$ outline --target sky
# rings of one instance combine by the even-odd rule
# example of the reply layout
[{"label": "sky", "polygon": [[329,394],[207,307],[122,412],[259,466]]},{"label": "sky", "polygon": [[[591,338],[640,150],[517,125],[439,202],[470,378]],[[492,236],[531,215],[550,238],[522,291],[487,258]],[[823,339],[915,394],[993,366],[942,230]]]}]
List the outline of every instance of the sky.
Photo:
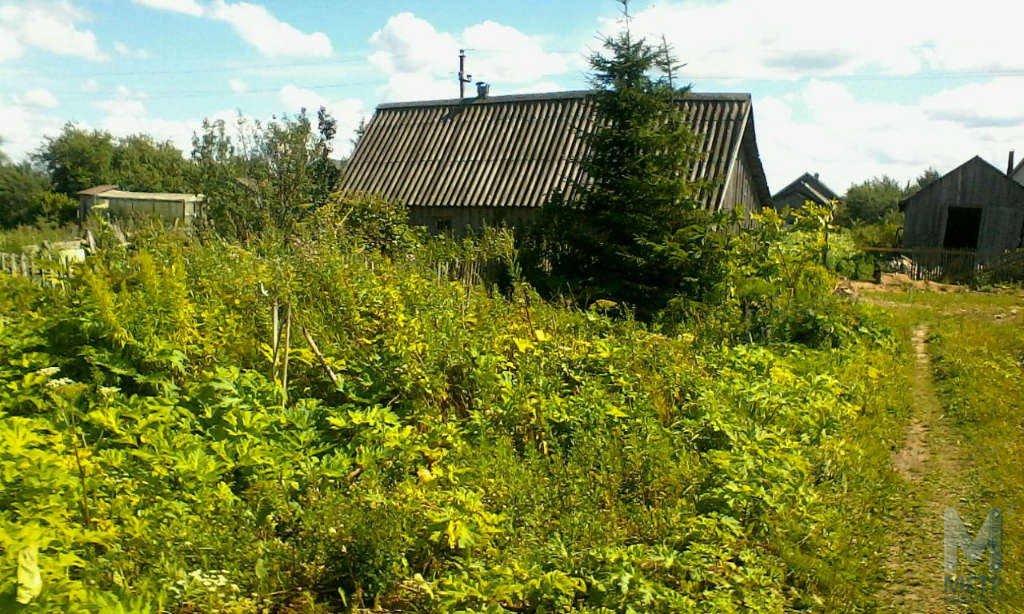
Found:
[{"label": "sky", "polygon": [[[205,117],[233,122],[239,114],[263,120],[325,105],[339,122],[338,154],[348,154],[352,132],[380,103],[457,97],[458,49],[466,48],[467,73],[491,84],[491,95],[582,89],[587,86],[587,55],[600,48],[601,37],[625,26],[617,3],[610,0],[418,0],[359,2],[348,0],[0,0],[0,148],[13,159],[22,159],[69,121],[119,136],[142,132],[174,143],[188,155],[192,136]],[[827,0],[666,0],[631,3],[630,31],[658,42],[664,37],[683,66],[682,78],[698,92],[751,92],[757,140],[771,190],[777,191],[804,172],[818,172],[822,181],[841,194],[853,183],[886,174],[906,183],[932,166],[944,174],[977,154],[1004,170],[1011,148],[1024,158],[1024,54],[1016,44],[1024,23],[1024,2],[981,0],[944,7],[931,0],[862,0],[856,3]]]}]

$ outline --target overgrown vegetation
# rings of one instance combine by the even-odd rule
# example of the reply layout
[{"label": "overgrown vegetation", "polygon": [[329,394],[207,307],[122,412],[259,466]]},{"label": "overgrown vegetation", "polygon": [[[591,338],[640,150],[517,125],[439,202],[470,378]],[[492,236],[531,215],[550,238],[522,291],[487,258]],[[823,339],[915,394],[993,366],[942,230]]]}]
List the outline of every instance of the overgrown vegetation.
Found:
[{"label": "overgrown vegetation", "polygon": [[286,239],[310,213],[327,202],[339,179],[339,170],[330,157],[336,126],[335,120],[321,107],[315,130],[305,110],[294,117],[284,116],[265,124],[240,117],[232,132],[224,121],[204,122],[201,132],[194,137],[190,185],[194,191],[205,194],[205,220],[223,236],[244,240],[274,232],[282,234]]},{"label": "overgrown vegetation", "polygon": [[851,235],[858,246],[891,247],[899,247],[899,232],[903,226],[903,213],[899,211],[898,204],[901,200],[914,194],[941,177],[940,173],[933,168],[928,168],[912,182],[903,185],[894,178],[884,175],[851,185],[844,196],[836,216],[837,223],[850,230]]},{"label": "overgrown vegetation", "polygon": [[[881,516],[893,493],[887,452],[906,408],[881,375],[898,353],[889,333],[862,313],[820,308],[822,273],[804,260],[820,252],[821,231],[788,232],[771,225],[740,242],[733,257],[738,276],[762,271],[775,286],[737,292],[733,333],[722,335],[705,321],[665,337],[625,317],[611,317],[602,302],[585,311],[548,304],[516,279],[511,241],[492,234],[486,243],[427,238],[354,208],[340,217],[324,207],[292,243],[239,244],[157,231],[134,237],[134,248],[105,247],[62,287],[38,287],[17,278],[0,278],[0,562],[0,601],[24,603],[27,611],[311,611],[546,612],[863,611],[872,607],[886,549]],[[495,260],[505,264],[504,294],[465,273]]]}]

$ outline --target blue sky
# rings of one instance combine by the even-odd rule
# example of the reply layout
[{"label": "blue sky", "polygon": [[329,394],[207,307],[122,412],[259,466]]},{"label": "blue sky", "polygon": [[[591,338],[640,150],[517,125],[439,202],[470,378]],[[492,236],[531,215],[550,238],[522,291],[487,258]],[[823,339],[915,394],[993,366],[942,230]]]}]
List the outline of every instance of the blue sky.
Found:
[{"label": "blue sky", "polygon": [[[190,135],[204,117],[232,119],[239,111],[255,119],[325,104],[340,121],[339,147],[345,150],[350,132],[379,102],[455,97],[457,49],[467,47],[469,73],[492,84],[492,95],[585,88],[586,54],[601,34],[622,26],[617,4],[609,0],[540,1],[446,0],[400,2],[181,0],[0,0],[0,131],[4,151],[18,160],[68,121],[122,135],[140,131],[171,140],[188,153]],[[752,92],[757,135],[770,186],[777,190],[804,171],[820,172],[823,180],[841,193],[853,182],[886,173],[906,182],[931,165],[944,173],[977,153],[1002,168],[1010,148],[1024,149],[1024,57],[1015,46],[1024,18],[1024,3],[978,0],[951,13],[923,0],[863,0],[859,3],[801,0],[667,0],[653,4],[634,2],[631,26],[635,32],[671,43],[696,91]]]}]

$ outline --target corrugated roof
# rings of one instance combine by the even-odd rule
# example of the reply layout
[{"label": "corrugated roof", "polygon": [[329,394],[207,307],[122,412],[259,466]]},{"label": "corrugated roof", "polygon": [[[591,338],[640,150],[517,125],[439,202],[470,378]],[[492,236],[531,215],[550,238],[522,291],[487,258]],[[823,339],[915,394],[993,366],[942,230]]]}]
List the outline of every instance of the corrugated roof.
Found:
[{"label": "corrugated roof", "polygon": [[114,185],[101,185],[83,190],[75,193],[78,195],[96,195],[107,192],[112,190],[116,190],[118,186]]},{"label": "corrugated roof", "polygon": [[[415,206],[541,207],[557,189],[571,199],[575,187],[586,180],[580,163],[586,155],[585,135],[593,130],[596,116],[590,90],[555,93],[382,104],[378,106],[348,165],[342,184],[342,190],[371,192]],[[747,143],[754,142],[750,94],[725,94],[689,93],[682,102],[692,128],[702,139],[703,158],[693,167],[692,179],[717,180],[719,184],[704,198],[706,207],[718,208],[747,131]],[[765,181],[754,143],[752,153],[759,182]],[[757,190],[767,194],[767,184]]]},{"label": "corrugated roof", "polygon": [[105,198],[120,199],[150,200],[159,201],[195,201],[202,200],[203,196],[198,194],[176,193],[135,192],[115,190],[112,190],[101,193]]}]

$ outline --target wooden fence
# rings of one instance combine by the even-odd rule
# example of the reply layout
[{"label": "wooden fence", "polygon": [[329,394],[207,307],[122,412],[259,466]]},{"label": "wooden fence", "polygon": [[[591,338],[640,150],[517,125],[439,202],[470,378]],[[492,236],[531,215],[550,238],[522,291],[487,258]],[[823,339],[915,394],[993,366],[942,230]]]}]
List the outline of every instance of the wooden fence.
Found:
[{"label": "wooden fence", "polygon": [[72,273],[74,259],[54,254],[0,253],[0,271],[9,275],[27,277],[38,283],[58,284],[62,280],[69,279]]},{"label": "wooden fence", "polygon": [[998,277],[1014,276],[1007,267],[1008,263],[1014,262],[1015,252],[999,252],[962,249],[928,248],[863,248],[863,251],[874,256],[882,271],[906,273],[913,279],[922,280],[974,283],[982,273]]}]

